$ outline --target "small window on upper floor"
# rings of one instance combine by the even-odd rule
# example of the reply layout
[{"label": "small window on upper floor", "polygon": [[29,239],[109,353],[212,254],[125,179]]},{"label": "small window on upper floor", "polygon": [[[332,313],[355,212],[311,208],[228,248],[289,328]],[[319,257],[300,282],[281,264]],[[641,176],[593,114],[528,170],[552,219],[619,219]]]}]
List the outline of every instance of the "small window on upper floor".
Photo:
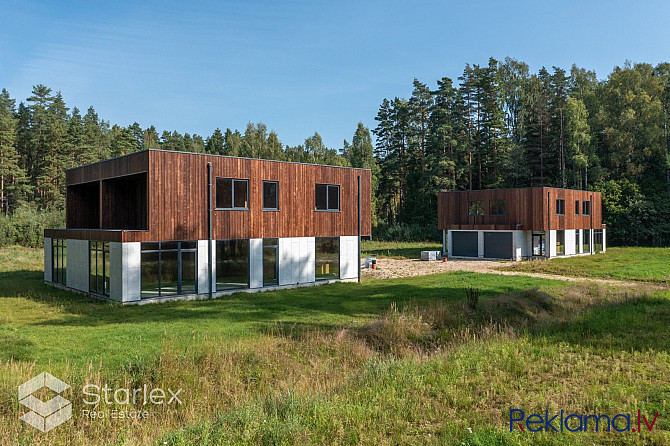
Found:
[{"label": "small window on upper floor", "polygon": [[249,206],[248,194],[249,196],[248,179],[223,178],[216,178],[216,209],[233,210],[248,210]]},{"label": "small window on upper floor", "polygon": [[575,202],[575,215],[580,215],[580,202],[581,201],[577,200]]},{"label": "small window on upper floor", "polygon": [[494,216],[502,216],[506,215],[506,200],[502,199],[503,200],[489,200],[489,215]]},{"label": "small window on upper floor", "polygon": [[278,210],[278,182],[274,181],[263,181],[263,210]]},{"label": "small window on upper floor", "polygon": [[559,215],[564,215],[565,213],[565,200],[563,199],[556,199],[556,214]]},{"label": "small window on upper floor", "polygon": [[320,184],[316,184],[315,191],[315,210],[320,211],[340,211],[340,185]]},{"label": "small window on upper floor", "polygon": [[590,215],[591,211],[591,202],[589,201],[584,201],[583,204],[583,210],[582,214],[585,215]]},{"label": "small window on upper floor", "polygon": [[468,216],[484,216],[484,201],[482,200],[478,200],[474,201],[468,201]]}]

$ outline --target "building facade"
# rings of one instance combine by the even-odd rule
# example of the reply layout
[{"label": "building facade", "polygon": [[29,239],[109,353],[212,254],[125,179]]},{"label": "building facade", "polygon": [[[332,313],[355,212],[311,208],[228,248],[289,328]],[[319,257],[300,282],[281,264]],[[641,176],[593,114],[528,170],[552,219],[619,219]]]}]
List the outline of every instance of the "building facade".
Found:
[{"label": "building facade", "polygon": [[360,237],[371,234],[370,170],[156,150],[139,152],[66,171],[66,229],[45,229],[45,282],[126,303],[140,303],[176,299],[208,298],[241,291],[252,291],[318,284],[342,280],[357,280],[360,276]]},{"label": "building facade", "polygon": [[591,254],[606,251],[606,229],[602,222],[602,211],[601,196],[599,192],[543,187],[527,188],[442,192],[438,196],[438,228],[443,231],[443,251],[446,256],[458,258],[480,258],[517,260]]}]

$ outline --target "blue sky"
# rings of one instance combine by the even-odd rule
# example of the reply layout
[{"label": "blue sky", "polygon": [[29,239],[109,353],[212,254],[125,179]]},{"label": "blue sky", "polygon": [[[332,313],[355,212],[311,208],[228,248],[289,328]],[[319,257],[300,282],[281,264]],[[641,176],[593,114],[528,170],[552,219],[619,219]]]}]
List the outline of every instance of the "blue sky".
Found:
[{"label": "blue sky", "polygon": [[247,122],[264,122],[285,144],[296,145],[318,130],[328,147],[341,148],[343,139],[350,140],[359,120],[372,129],[379,105],[385,97],[410,96],[414,76],[432,86],[444,75],[455,79],[462,73],[465,63],[486,64],[490,55],[500,60],[508,56],[527,62],[533,71],[555,65],[567,69],[573,64],[596,71],[600,79],[625,61],[657,63],[669,60],[670,36],[670,1],[547,2],[457,1],[430,2],[202,1],[148,2],[119,0],[111,2],[37,2],[0,0],[0,88],[7,88],[14,99],[26,100],[35,84],[42,83],[63,94],[68,106],[85,110],[93,104],[102,119],[125,126],[137,121],[142,125],[209,136],[216,127],[245,129]]}]

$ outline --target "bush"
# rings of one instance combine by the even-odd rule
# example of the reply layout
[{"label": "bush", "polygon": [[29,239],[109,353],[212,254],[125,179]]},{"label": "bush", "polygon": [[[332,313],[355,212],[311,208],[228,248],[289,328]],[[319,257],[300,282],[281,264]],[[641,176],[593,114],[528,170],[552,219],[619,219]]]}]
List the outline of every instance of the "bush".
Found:
[{"label": "bush", "polygon": [[43,246],[43,236],[45,228],[63,228],[65,225],[65,214],[63,210],[38,210],[37,207],[31,204],[27,204],[19,207],[9,217],[0,216],[0,246],[6,246],[16,244],[28,247],[36,248]]},{"label": "bush", "polygon": [[381,222],[372,228],[372,239],[379,241],[402,242],[441,242],[441,232],[434,226],[427,226],[416,224],[397,224],[391,225]]}]

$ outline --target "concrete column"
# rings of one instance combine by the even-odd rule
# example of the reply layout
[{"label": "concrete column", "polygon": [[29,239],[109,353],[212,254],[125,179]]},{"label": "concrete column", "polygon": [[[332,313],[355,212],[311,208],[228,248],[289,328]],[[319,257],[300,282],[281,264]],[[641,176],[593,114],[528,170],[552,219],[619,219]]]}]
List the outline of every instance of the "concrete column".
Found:
[{"label": "concrete column", "polygon": [[583,242],[582,244],[583,238],[583,230],[581,229],[578,230],[578,234],[576,234],[577,239],[576,242],[578,245],[576,252],[576,254],[581,254],[583,251]]},{"label": "concrete column", "polygon": [[66,285],[70,288],[86,292],[89,292],[89,241],[84,240],[66,239],[67,254],[66,265]]},{"label": "concrete column", "polygon": [[340,279],[358,278],[358,273],[357,266],[360,268],[360,265],[357,265],[357,237],[355,236],[340,236]]},{"label": "concrete column", "polygon": [[576,240],[575,234],[575,230],[564,230],[565,236],[565,255],[567,256],[576,254],[575,246]]},{"label": "concrete column", "polygon": [[315,282],[315,237],[306,237],[302,239],[303,246],[301,243],[301,256],[304,254],[302,258],[303,266],[301,270],[301,282],[306,283]]},{"label": "concrete column", "polygon": [[[208,281],[209,277],[208,240],[197,240],[197,276],[196,280],[197,286],[197,294],[205,294],[209,293],[209,288]],[[213,255],[213,262],[215,258]]]},{"label": "concrete column", "polygon": [[44,237],[44,282],[53,282],[53,260],[52,239]]},{"label": "concrete column", "polygon": [[447,248],[447,232],[446,230],[442,230],[442,239],[443,245],[442,254],[443,256],[447,256],[448,253]]},{"label": "concrete column", "polygon": [[602,252],[605,253],[606,251],[606,228],[603,228],[602,231]]},{"label": "concrete column", "polygon": [[[263,285],[263,239],[249,239],[250,251],[250,256],[249,260],[250,270],[250,288],[261,288]],[[280,275],[281,273],[281,267],[280,269]]]},{"label": "concrete column", "polygon": [[446,248],[447,252],[447,257],[449,257],[452,255],[453,255],[451,248],[453,245],[453,240],[452,235],[453,231],[449,230],[447,232],[447,244]]},{"label": "concrete column", "polygon": [[122,243],[122,270],[123,284],[122,301],[125,302],[141,300],[141,242]]},{"label": "concrete column", "polygon": [[550,258],[556,257],[556,230],[551,230],[546,233],[546,241],[547,245],[546,248],[546,252]]},{"label": "concrete column", "polygon": [[480,230],[477,231],[478,237],[478,257],[483,259],[484,255],[484,231]]},{"label": "concrete column", "polygon": [[210,276],[211,282],[211,286],[214,293],[216,290],[216,279],[217,275],[216,268],[216,240],[212,240],[211,242],[212,250],[212,261],[211,278]]},{"label": "concrete column", "polygon": [[110,260],[109,258],[110,276],[110,288],[109,295],[110,299],[117,301],[123,301],[124,278],[123,275],[123,244],[119,242],[109,242],[109,252]]}]

